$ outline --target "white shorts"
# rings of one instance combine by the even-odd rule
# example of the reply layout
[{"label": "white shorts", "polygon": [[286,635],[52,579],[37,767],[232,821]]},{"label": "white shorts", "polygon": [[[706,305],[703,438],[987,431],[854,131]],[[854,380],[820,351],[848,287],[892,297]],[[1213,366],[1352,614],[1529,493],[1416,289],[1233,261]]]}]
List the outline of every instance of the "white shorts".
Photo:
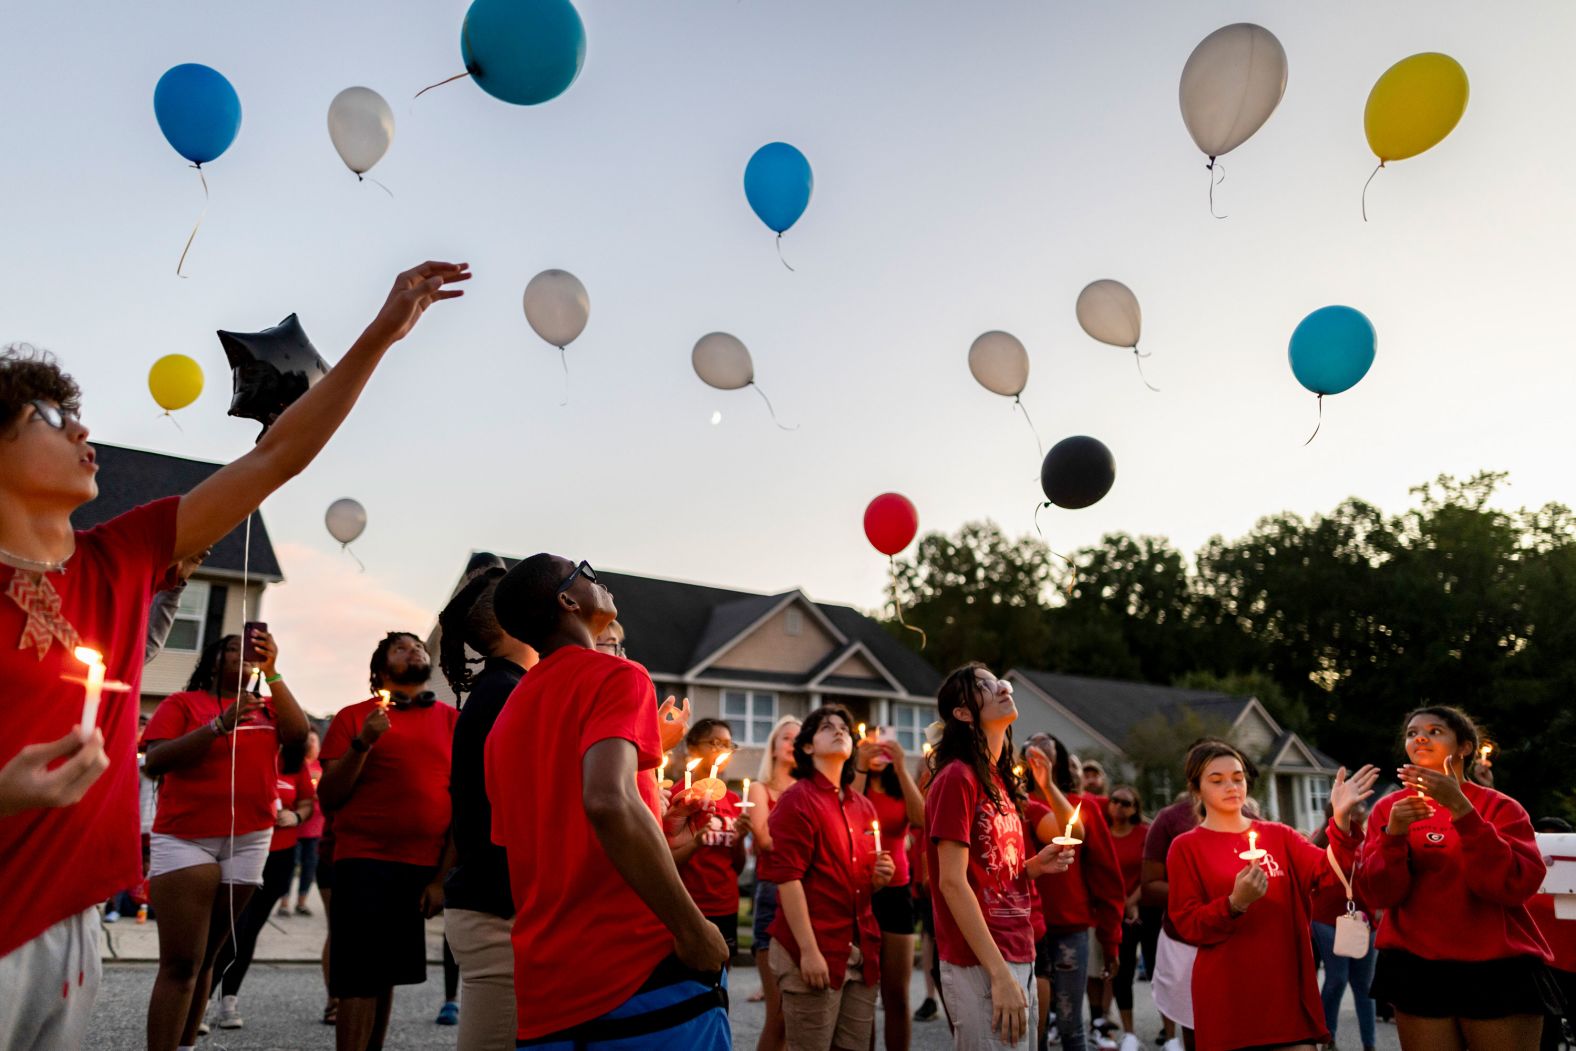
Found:
[{"label": "white shorts", "polygon": [[193,866],[219,864],[221,871],[221,883],[261,886],[263,869],[266,864],[273,835],[273,828],[238,835],[190,839],[155,832],[150,835],[150,879]]},{"label": "white shorts", "polygon": [[100,922],[96,907],[57,923],[33,939],[0,958],[0,987],[6,994],[0,998],[0,1047],[12,1051],[78,1051],[83,1046],[101,977]]},{"label": "white shorts", "polygon": [[1037,1047],[1038,1003],[1037,984],[1032,962],[1007,964],[1016,982],[1024,991],[1027,1003],[1025,1039],[1012,1046],[1000,1040],[992,1030],[993,1008],[990,979],[983,966],[961,966],[942,961],[939,967],[944,1006],[953,1025],[953,1040],[955,1051],[1024,1051]]},{"label": "white shorts", "polygon": [[1151,983],[1154,1004],[1163,1016],[1189,1029],[1194,1028],[1192,980],[1197,948],[1171,938],[1162,930],[1158,936],[1155,970]]}]

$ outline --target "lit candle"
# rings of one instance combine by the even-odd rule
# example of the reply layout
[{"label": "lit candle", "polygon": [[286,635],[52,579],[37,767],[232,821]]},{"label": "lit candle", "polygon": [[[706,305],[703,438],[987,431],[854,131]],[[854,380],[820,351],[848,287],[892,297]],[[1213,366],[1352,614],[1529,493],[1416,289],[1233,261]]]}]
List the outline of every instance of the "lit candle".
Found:
[{"label": "lit candle", "polygon": [[670,760],[670,756],[665,752],[657,770],[657,779],[659,783],[659,787],[671,787],[671,781],[667,780],[665,776],[665,772]]},{"label": "lit candle", "polygon": [[928,757],[933,750],[933,746],[927,741],[922,743],[922,755]]},{"label": "lit candle", "polygon": [[1013,766],[1012,771],[1015,777],[1022,777],[1024,772],[1024,767],[1020,764]]},{"label": "lit candle", "polygon": [[379,697],[377,705],[380,710],[386,712],[391,702],[391,696],[390,691],[384,689],[376,691]]},{"label": "lit candle", "polygon": [[1479,761],[1487,760],[1494,750],[1494,746],[1490,743],[1484,743],[1479,750]]},{"label": "lit candle", "polygon": [[873,820],[871,824],[874,841],[875,852],[879,855],[882,851],[881,831],[879,820]]},{"label": "lit candle", "polygon": [[858,726],[858,736],[860,740],[864,740],[867,736],[867,728],[865,723],[860,723]]},{"label": "lit candle", "polygon": [[1251,862],[1258,861],[1267,855],[1267,851],[1257,847],[1258,831],[1250,828],[1249,833],[1249,850],[1238,853],[1239,859]]},{"label": "lit candle", "polygon": [[1078,822],[1081,809],[1081,803],[1076,806],[1074,811],[1066,826],[1063,835],[1053,837],[1053,844],[1061,846],[1076,846],[1081,845],[1083,839],[1073,836],[1074,829]]},{"label": "lit candle", "polygon": [[695,791],[704,799],[713,802],[723,799],[727,793],[727,785],[717,777],[718,771],[727,764],[731,757],[732,752],[724,752],[719,755],[712,765],[708,776],[694,784]]},{"label": "lit candle", "polygon": [[750,786],[750,779],[746,777],[743,780],[742,786],[740,808],[750,808],[755,805],[748,797]]},{"label": "lit candle", "polygon": [[693,787],[693,772],[701,763],[701,758],[697,756],[687,762],[685,769],[685,790],[687,791]]},{"label": "lit candle", "polygon": [[88,666],[85,696],[80,725],[80,733],[84,740],[90,738],[96,727],[99,707],[105,679],[105,666],[100,653],[88,647],[82,646],[75,649],[76,658]]}]

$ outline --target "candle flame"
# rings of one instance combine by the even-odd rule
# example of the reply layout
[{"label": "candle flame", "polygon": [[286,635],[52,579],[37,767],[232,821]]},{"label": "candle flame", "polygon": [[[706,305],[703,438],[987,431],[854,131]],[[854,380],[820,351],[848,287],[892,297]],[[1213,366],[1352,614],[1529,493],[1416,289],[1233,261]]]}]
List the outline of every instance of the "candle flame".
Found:
[{"label": "candle flame", "polygon": [[871,825],[873,831],[879,832],[880,827],[880,823],[879,819],[875,819],[877,820],[872,820]]},{"label": "candle flame", "polygon": [[83,646],[77,646],[74,651],[74,655],[80,662],[90,665],[99,664],[103,662],[102,655],[97,651],[89,647]]},{"label": "candle flame", "polygon": [[1024,768],[1021,764],[1013,766],[1012,771],[1015,776],[1019,777],[1023,776]]},{"label": "candle flame", "polygon": [[1069,821],[1069,827],[1078,823],[1081,809],[1081,802],[1075,806],[1075,809]]},{"label": "candle flame", "polygon": [[1258,835],[1257,829],[1250,829],[1249,834],[1249,839],[1250,843],[1249,848],[1250,852],[1251,852],[1257,849],[1256,842]]},{"label": "candle flame", "polygon": [[861,740],[867,737],[867,728],[865,723],[858,723],[858,735]]},{"label": "candle flame", "polygon": [[702,761],[701,757],[698,756],[686,762],[685,767],[686,772],[692,772],[699,766]]},{"label": "candle flame", "polygon": [[380,708],[386,709],[391,702],[391,692],[385,689],[381,689],[377,691],[379,698],[378,704]]},{"label": "candle flame", "polygon": [[1486,760],[1492,753],[1495,747],[1490,743],[1484,743],[1479,750],[1479,756],[1480,760]]},{"label": "candle flame", "polygon": [[715,771],[721,769],[727,765],[731,758],[733,752],[729,751],[721,754],[716,762],[714,766],[714,771],[712,776],[715,776]]}]

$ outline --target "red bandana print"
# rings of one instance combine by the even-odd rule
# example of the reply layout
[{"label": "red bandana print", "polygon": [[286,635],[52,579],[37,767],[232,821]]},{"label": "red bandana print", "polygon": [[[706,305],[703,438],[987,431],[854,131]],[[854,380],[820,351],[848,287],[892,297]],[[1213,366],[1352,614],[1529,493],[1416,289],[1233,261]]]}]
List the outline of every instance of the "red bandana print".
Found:
[{"label": "red bandana print", "polygon": [[17,649],[33,648],[39,660],[43,660],[55,638],[59,639],[68,651],[73,651],[80,641],[75,629],[60,613],[61,599],[44,574],[16,570],[6,593],[28,616]]}]

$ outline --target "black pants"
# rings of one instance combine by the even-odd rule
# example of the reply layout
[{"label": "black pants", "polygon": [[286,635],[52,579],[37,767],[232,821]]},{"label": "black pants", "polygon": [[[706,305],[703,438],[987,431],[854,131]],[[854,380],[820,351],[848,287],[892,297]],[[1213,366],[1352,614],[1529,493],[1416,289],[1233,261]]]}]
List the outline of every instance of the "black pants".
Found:
[{"label": "black pants", "polygon": [[1122,939],[1119,952],[1119,966],[1113,982],[1113,993],[1119,1011],[1132,1011],[1134,1002],[1133,997],[1133,986],[1142,936],[1142,923],[1124,923],[1122,929]]},{"label": "black pants", "polygon": [[223,995],[237,995],[253,958],[258,935],[267,923],[277,902],[288,895],[295,868],[295,848],[270,851],[263,872],[263,884],[254,893],[237,919],[234,943],[227,939],[215,960],[214,975],[220,976]]}]

